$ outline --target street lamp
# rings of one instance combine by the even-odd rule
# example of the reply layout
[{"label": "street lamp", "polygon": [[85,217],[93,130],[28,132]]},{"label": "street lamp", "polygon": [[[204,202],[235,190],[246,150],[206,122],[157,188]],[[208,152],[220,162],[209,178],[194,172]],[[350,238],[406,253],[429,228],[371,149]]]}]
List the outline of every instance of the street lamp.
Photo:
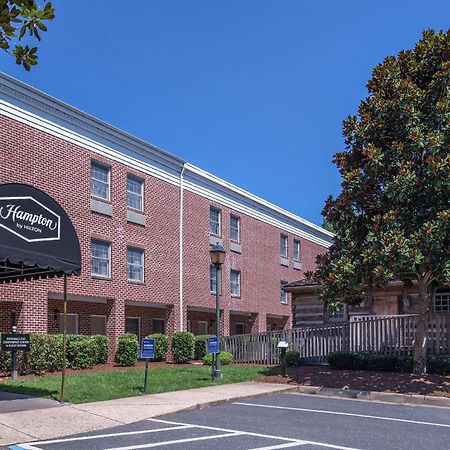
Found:
[{"label": "street lamp", "polygon": [[[225,258],[225,251],[222,245],[216,244],[211,248],[210,252],[211,262],[215,266],[216,272],[216,337],[219,342],[220,326],[220,300],[221,278],[221,266],[224,262]],[[222,376],[220,369],[220,346],[219,348],[219,353],[216,354],[215,361],[215,368],[213,371],[213,378],[221,378]]]}]

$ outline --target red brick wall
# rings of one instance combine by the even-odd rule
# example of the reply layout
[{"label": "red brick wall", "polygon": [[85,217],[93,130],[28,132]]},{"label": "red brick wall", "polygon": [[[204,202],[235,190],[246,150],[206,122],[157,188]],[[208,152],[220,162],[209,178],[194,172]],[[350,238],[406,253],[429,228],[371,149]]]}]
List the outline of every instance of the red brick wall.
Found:
[{"label": "red brick wall", "polygon": [[[89,315],[107,312],[108,316],[108,333],[112,342],[124,331],[125,315],[132,316],[134,307],[125,307],[125,301],[142,301],[167,305],[167,309],[138,308],[133,312],[142,318],[142,334],[151,334],[151,317],[166,318],[166,329],[169,334],[179,328],[179,188],[156,178],[133,170],[123,164],[107,159],[81,147],[0,115],[0,183],[18,182],[30,184],[43,190],[61,204],[73,222],[80,240],[82,257],[82,274],[78,277],[69,277],[68,293],[108,298],[107,305],[82,302],[69,302],[69,311],[78,311],[80,315],[80,332],[90,332]],[[302,271],[293,270],[293,235],[192,193],[185,191],[184,210],[184,318],[188,307],[215,308],[215,296],[209,293],[209,211],[211,205],[218,207],[222,214],[222,235],[227,256],[222,272],[223,278],[221,305],[223,309],[222,333],[230,333],[230,310],[252,313],[251,331],[266,330],[266,313],[291,317],[291,304],[280,305],[280,281],[292,281],[302,278],[304,271],[313,270],[316,254],[326,249],[302,238]],[[62,307],[62,301],[47,301],[49,291],[62,293],[63,279],[56,279],[0,285],[0,329],[8,325],[11,305],[1,300],[18,300],[22,306],[17,309],[19,331],[42,332],[55,332],[53,309]],[[111,193],[113,217],[90,212],[90,174],[91,158],[111,166]],[[126,181],[128,172],[144,179],[144,207],[147,223],[145,227],[127,222]],[[92,238],[111,241],[111,279],[92,278],[90,274],[90,243]],[[127,282],[126,251],[128,245],[145,248],[145,283],[139,284]],[[229,222],[231,213],[240,217],[242,254],[231,252],[229,245]],[[289,236],[289,268],[280,265],[279,245],[280,232]],[[241,298],[232,298],[230,292],[230,269],[241,270]]]}]

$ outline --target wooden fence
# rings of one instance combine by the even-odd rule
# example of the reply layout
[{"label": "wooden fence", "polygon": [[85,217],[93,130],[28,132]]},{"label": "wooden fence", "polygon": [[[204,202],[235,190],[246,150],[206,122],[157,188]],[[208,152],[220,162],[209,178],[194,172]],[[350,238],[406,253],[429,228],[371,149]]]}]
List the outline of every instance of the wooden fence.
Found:
[{"label": "wooden fence", "polygon": [[[242,363],[279,364],[279,351],[276,344],[281,341],[288,341],[290,349],[298,351],[302,362],[311,364],[324,363],[328,354],[337,351],[352,351],[402,356],[411,355],[413,349],[416,324],[416,315],[400,315],[398,316],[364,316],[352,317],[350,322],[338,323],[312,327],[301,327],[288,330],[275,331],[253,334],[231,336],[223,338],[223,349],[233,354],[235,362]],[[450,315],[437,315],[430,319],[428,349],[429,354],[437,355],[450,353]]]}]

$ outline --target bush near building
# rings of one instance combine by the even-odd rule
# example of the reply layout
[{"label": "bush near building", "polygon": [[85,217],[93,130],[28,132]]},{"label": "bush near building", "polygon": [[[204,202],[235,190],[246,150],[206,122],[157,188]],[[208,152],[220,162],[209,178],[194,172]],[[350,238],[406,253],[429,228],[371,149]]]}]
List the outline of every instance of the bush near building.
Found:
[{"label": "bush near building", "polygon": [[127,333],[122,335],[118,337],[118,344],[117,351],[115,356],[115,360],[118,365],[123,366],[132,366],[136,364],[138,358],[139,348],[139,344],[138,339],[136,335],[131,333]]},{"label": "bush near building", "polygon": [[[232,363],[233,361],[233,356],[231,353],[223,351],[224,352],[220,352],[220,364],[223,365],[227,365]],[[206,355],[202,358],[204,366],[205,365],[211,365],[212,363],[212,355],[211,353]]]},{"label": "bush near building", "polygon": [[[30,352],[18,352],[18,370],[21,375],[33,374],[40,375],[61,370],[63,361],[63,336],[55,334],[30,334]],[[81,369],[90,368],[97,364],[106,362],[108,353],[108,337],[100,335],[94,336],[71,335],[67,335],[67,345],[66,349],[67,361],[67,367],[73,369]],[[0,352],[0,374],[10,374],[12,366],[11,357],[11,352]]]},{"label": "bush near building", "polygon": [[208,339],[208,338],[214,336],[212,335],[196,335],[194,338],[195,342],[194,357],[195,360],[202,360],[202,359],[206,354],[206,347]]},{"label": "bush near building", "polygon": [[165,361],[166,359],[166,355],[169,345],[169,338],[165,335],[160,333],[156,333],[148,336],[148,338],[151,338],[155,340],[155,356],[154,360],[157,361]]},{"label": "bush near building", "polygon": [[186,363],[194,358],[195,342],[193,333],[188,332],[176,332],[172,337],[172,353],[173,361],[178,364],[181,363]]},{"label": "bush near building", "polygon": [[286,353],[286,365],[289,367],[295,367],[299,365],[299,360],[300,356],[299,352],[291,350],[288,350]]}]

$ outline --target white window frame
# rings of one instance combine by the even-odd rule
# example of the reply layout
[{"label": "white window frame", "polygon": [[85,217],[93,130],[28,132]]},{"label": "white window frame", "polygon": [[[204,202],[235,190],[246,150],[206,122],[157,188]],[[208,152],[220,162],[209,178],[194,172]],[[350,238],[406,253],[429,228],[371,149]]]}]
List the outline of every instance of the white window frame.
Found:
[{"label": "white window frame", "polygon": [[[127,208],[139,211],[144,211],[144,180],[138,177],[131,174],[127,174]],[[140,192],[139,194],[131,191],[128,189],[128,184],[129,180],[131,180],[140,184]],[[140,205],[141,206],[137,208],[129,204],[129,195],[135,196],[139,197]]]},{"label": "white window frame", "polygon": [[[210,228],[209,226],[210,235],[220,237],[221,235],[221,210],[218,208],[211,206],[210,209]],[[216,212],[218,216],[217,226],[218,230],[218,233],[214,233],[212,229],[212,218],[211,216],[212,212]]]},{"label": "white window frame", "polygon": [[282,256],[284,258],[288,258],[288,236],[283,234],[280,234],[280,256]]},{"label": "white window frame", "polygon": [[[71,317],[75,317],[75,326],[76,332],[73,334],[79,334],[79,317],[78,313],[67,313],[67,318]],[[59,313],[59,317],[58,328],[60,334],[63,333],[63,325],[64,315],[63,313]],[[67,334],[71,334],[73,333],[69,333]]]},{"label": "white window frame", "polygon": [[280,304],[286,305],[289,303],[288,294],[287,292],[283,290],[283,287],[287,285],[289,283],[286,281],[280,281]]},{"label": "white window frame", "polygon": [[210,278],[209,276],[210,282],[210,293],[212,294],[216,294],[217,286],[217,271],[216,267],[212,264],[210,266]]},{"label": "white window frame", "polygon": [[[301,260],[301,241],[298,239],[294,239],[293,256],[293,260],[297,262],[300,262]],[[297,256],[296,254],[297,252]]]},{"label": "white window frame", "polygon": [[443,290],[435,293],[433,305],[434,305],[434,311],[437,313],[450,313],[450,290]]},{"label": "white window frame", "polygon": [[[198,321],[197,322],[197,334],[200,335],[204,335],[209,334],[209,323],[208,321],[200,320]],[[200,325],[201,323],[204,327],[205,332],[200,332]]]},{"label": "white window frame", "polygon": [[[237,243],[240,243],[241,238],[240,233],[240,221],[241,223],[240,217],[233,214],[231,214],[230,217],[230,240]],[[233,239],[232,234],[233,227],[232,226],[233,219],[235,219],[237,224],[237,239]]]},{"label": "white window frame", "polygon": [[[91,160],[91,170],[90,177],[91,187],[90,192],[92,197],[107,201],[110,201],[111,177],[111,170],[110,166],[107,165],[99,162],[95,160]],[[93,192],[93,186],[94,182],[105,184],[107,184],[107,194],[106,198],[101,196],[95,195]],[[92,169],[93,166],[96,166],[107,171],[107,181],[100,180],[93,178]]]},{"label": "white window frame", "polygon": [[[145,253],[144,249],[139,248],[137,247],[127,246],[127,277],[129,282],[138,283],[144,283],[145,275],[145,257],[144,253]],[[129,277],[129,266],[130,264],[128,260],[128,254],[130,250],[135,251],[137,251],[141,253],[141,268],[142,274],[141,279],[137,280]]]},{"label": "white window frame", "polygon": [[92,314],[94,315],[90,315],[90,325],[91,325],[90,329],[91,335],[93,335],[92,330],[92,318],[94,317],[98,318],[102,318],[104,319],[105,327],[105,331],[104,335],[107,336],[107,316],[105,315],[98,315]]},{"label": "white window frame", "polygon": [[163,328],[164,332],[161,334],[166,334],[166,320],[161,318],[152,318],[152,333],[159,333],[154,330],[154,321],[158,321],[163,323]]},{"label": "white window frame", "polygon": [[[139,344],[140,346],[141,334],[141,317],[130,316],[126,316],[125,319],[125,327],[126,327],[126,320],[129,319],[137,319],[138,321],[138,338]],[[128,331],[127,332],[126,328],[125,329],[125,333],[132,333]]]},{"label": "white window frame", "polygon": [[[240,297],[241,295],[241,272],[237,270],[231,269],[230,274],[230,289],[231,297]],[[233,283],[233,274],[237,274],[237,284],[235,283]],[[233,285],[237,285],[237,287],[238,293],[233,293]]]},{"label": "white window frame", "polygon": [[[105,241],[98,239],[91,239],[91,250],[90,254],[91,258],[91,276],[95,277],[108,279],[111,278],[111,242]],[[94,266],[92,262],[95,257],[92,254],[92,250],[94,242],[95,243],[108,244],[108,271],[107,275],[96,273],[93,272],[93,270]]]}]

